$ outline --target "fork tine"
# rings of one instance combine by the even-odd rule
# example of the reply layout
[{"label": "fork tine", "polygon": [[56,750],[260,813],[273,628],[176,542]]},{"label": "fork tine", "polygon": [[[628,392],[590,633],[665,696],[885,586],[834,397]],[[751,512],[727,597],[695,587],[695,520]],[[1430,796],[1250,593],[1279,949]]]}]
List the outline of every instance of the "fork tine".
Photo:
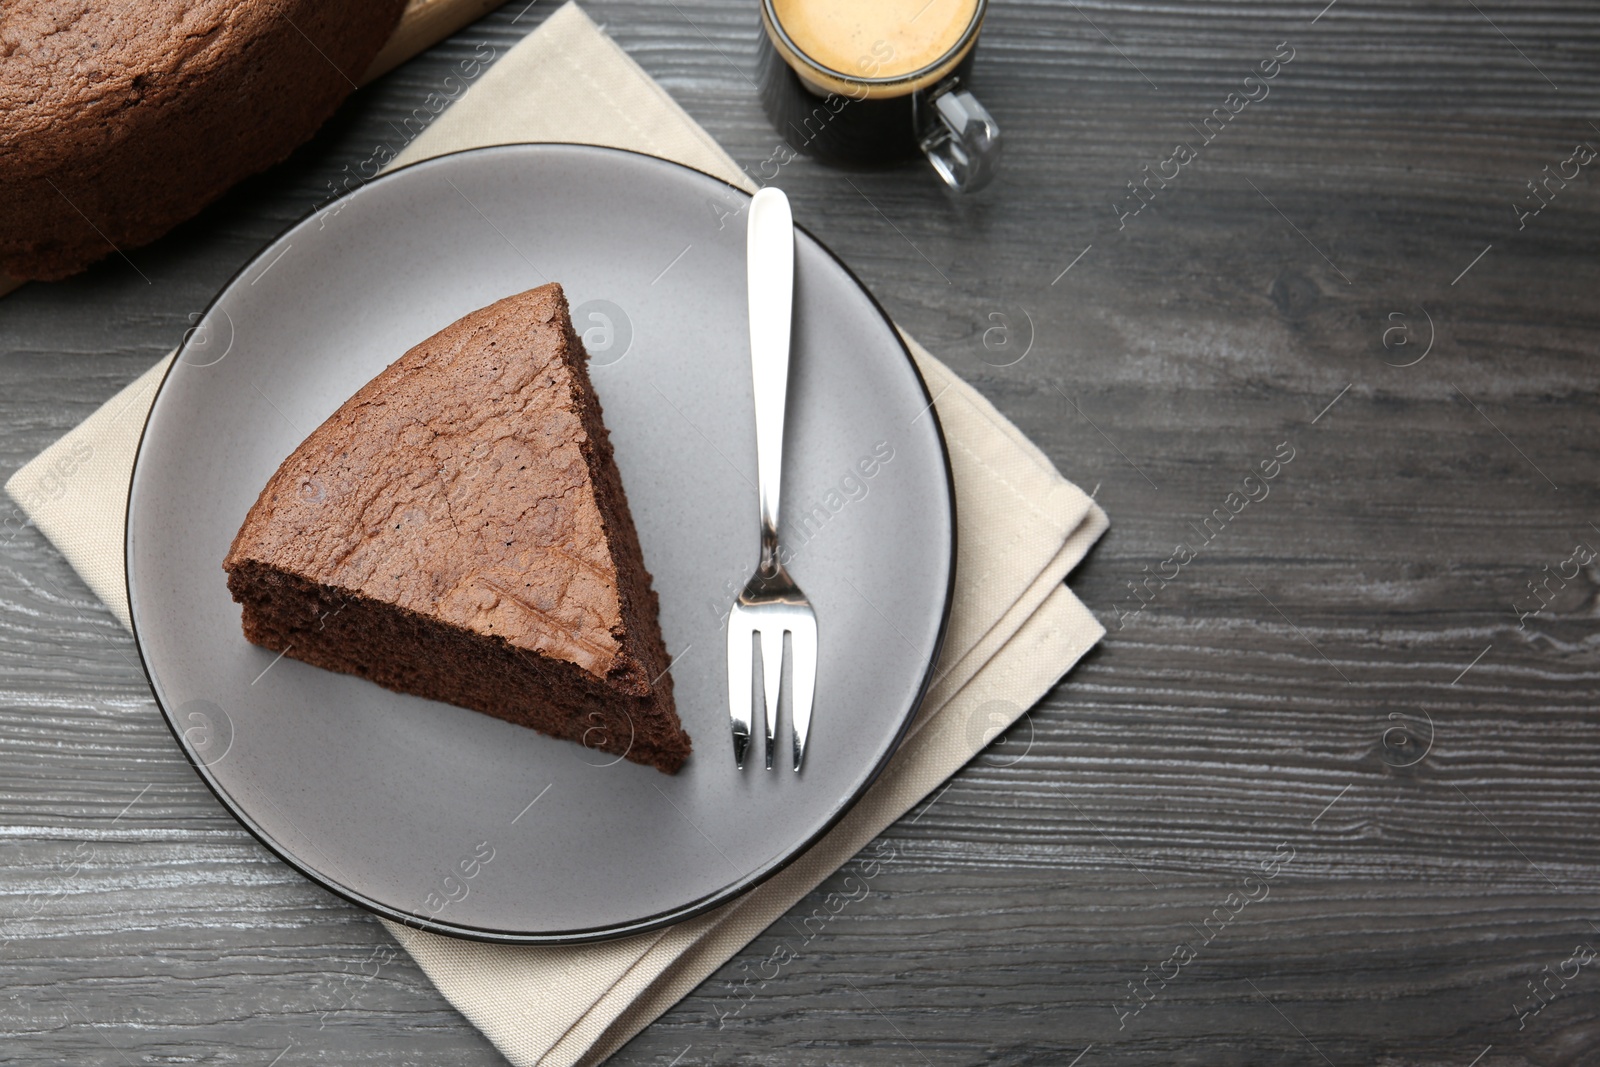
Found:
[{"label": "fork tine", "polygon": [[806,746],[814,700],[818,647],[816,622],[814,617],[807,613],[791,622],[791,712],[793,739],[793,770],[800,771]]},{"label": "fork tine", "polygon": [[728,684],[730,716],[736,767],[742,771],[751,733],[752,721],[752,696],[753,626],[735,605],[728,618]]},{"label": "fork tine", "polygon": [[765,765],[767,770],[773,770],[776,725],[778,716],[783,662],[783,624],[769,621],[756,629],[760,636],[763,667],[766,742]]}]

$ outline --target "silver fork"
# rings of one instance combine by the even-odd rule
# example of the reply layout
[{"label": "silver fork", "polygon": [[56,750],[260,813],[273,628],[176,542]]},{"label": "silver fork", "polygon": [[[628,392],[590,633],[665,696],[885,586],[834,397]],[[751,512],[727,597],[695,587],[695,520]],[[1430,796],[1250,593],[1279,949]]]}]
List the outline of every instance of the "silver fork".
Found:
[{"label": "silver fork", "polygon": [[742,771],[752,731],[753,637],[758,637],[762,666],[767,770],[773,767],[785,634],[790,635],[792,746],[794,771],[801,769],[812,713],[818,646],[815,612],[779,560],[778,530],[783,437],[792,312],[794,256],[793,224],[789,202],[782,191],[768,186],[757,193],[751,201],[747,237],[747,270],[761,532],[759,566],[731,609],[728,625],[728,674],[731,723],[736,764]]}]

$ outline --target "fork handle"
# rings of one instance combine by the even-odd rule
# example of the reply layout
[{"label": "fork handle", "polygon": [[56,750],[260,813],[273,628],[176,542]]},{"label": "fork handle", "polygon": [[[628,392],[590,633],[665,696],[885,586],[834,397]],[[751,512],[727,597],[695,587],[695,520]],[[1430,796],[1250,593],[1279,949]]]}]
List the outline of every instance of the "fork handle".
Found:
[{"label": "fork handle", "polygon": [[783,191],[769,186],[756,193],[750,205],[747,236],[747,275],[753,386],[757,443],[757,477],[761,523],[761,573],[767,577],[778,573],[778,533],[783,442],[793,299],[794,245],[793,225],[790,205]]}]

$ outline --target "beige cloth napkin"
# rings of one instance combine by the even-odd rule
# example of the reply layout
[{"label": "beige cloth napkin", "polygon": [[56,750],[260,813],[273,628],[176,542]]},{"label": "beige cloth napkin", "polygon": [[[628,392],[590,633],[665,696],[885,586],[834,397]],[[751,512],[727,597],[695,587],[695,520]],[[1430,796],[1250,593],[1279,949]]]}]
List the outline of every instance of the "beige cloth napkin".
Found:
[{"label": "beige cloth napkin", "polygon": [[[881,778],[832,832],[774,879],[720,909],[667,929],[612,942],[567,948],[520,948],[463,941],[385,923],[447,998],[516,1065],[598,1063],[674,1004],[976,754],[1003,728],[1039,699],[1105,632],[1062,581],[1107,526],[1106,515],[986,400],[908,337],[933,396],[948,441],[958,502],[957,585],[944,655],[914,729]],[[463,148],[517,141],[581,141],[638,150],[686,163],[753,191],[754,185],[719,145],[577,7],[569,2],[507,54],[397,158],[395,166]],[[5,488],[116,616],[128,625],[122,545],[128,481],[142,426],[169,355],[13,476]]]}]

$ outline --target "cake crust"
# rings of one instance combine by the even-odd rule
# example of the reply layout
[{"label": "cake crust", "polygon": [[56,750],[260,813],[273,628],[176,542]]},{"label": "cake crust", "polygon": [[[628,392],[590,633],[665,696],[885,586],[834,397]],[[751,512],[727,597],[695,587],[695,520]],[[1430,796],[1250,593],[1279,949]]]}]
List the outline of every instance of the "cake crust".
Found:
[{"label": "cake crust", "polygon": [[247,515],[223,563],[248,640],[323,667],[359,674],[391,688],[465,706],[674,772],[691,748],[676,716],[654,594],[578,338],[558,284],[511,296],[459,320],[412,349],[356,393],[284,461]]},{"label": "cake crust", "polygon": [[0,7],[0,199],[0,274],[18,280],[63,278],[108,255],[147,243],[194,214],[239,180],[281,160],[316,130],[352,90],[397,23],[406,0],[152,0],[137,4],[97,4],[89,0],[10,0]]}]

